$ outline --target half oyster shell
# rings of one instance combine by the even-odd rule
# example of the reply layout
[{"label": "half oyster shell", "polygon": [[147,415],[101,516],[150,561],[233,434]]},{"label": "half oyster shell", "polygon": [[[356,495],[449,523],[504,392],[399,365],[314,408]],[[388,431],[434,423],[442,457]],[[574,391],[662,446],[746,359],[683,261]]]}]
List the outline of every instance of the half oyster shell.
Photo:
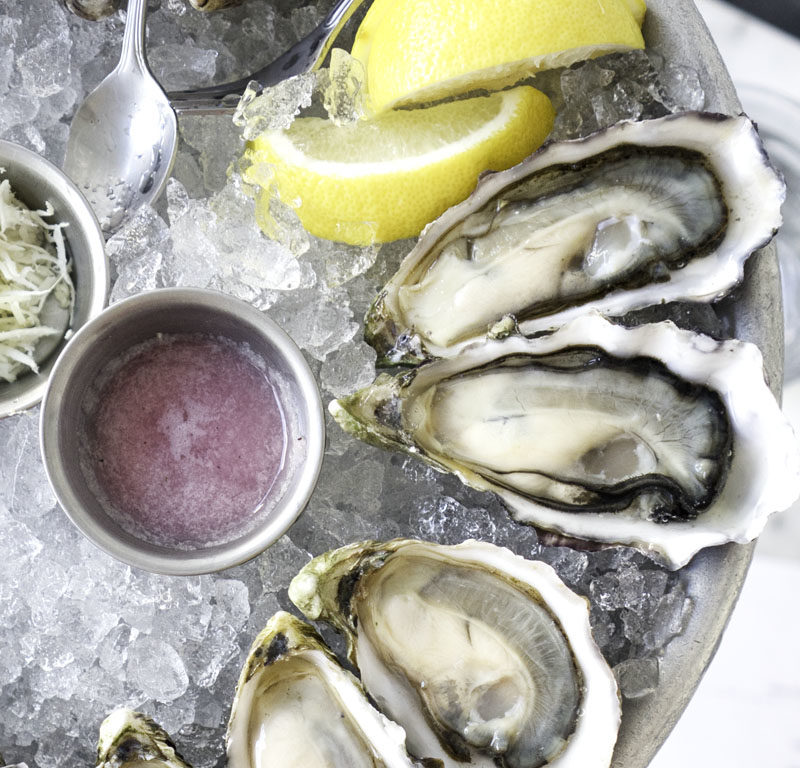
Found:
[{"label": "half oyster shell", "polygon": [[547,564],[527,560],[492,544],[470,541],[453,547],[406,539],[353,544],[317,557],[298,574],[290,585],[289,596],[309,618],[326,620],[347,636],[351,661],[358,666],[365,688],[381,709],[406,729],[409,752],[419,757],[436,758],[449,768],[466,764],[477,767],[536,768],[544,763],[559,768],[602,768],[610,763],[620,721],[620,706],[615,679],[591,637],[587,601],[569,590]]},{"label": "half oyster shell", "polygon": [[483,177],[469,199],[446,212],[429,227],[367,312],[365,335],[383,363],[416,362],[428,356],[449,356],[470,340],[484,336],[502,317],[513,316],[524,333],[556,327],[590,308],[618,316],[633,309],[675,300],[714,301],[742,279],[744,262],[750,254],[769,241],[781,223],[780,206],[784,196],[784,183],[770,164],[753,123],[748,118],[701,113],[688,113],[640,122],[622,122],[584,139],[549,144],[512,169]]},{"label": "half oyster shell", "polygon": [[121,707],[109,714],[100,727],[97,751],[97,768],[185,768],[192,768],[177,751],[169,735],[155,721],[139,712]]},{"label": "half oyster shell", "polygon": [[67,8],[73,13],[85,19],[96,21],[110,15],[118,10],[122,5],[122,0],[64,0]]},{"label": "half oyster shell", "polygon": [[253,643],[239,679],[226,736],[228,768],[260,768],[292,766],[307,768],[411,768],[415,765],[405,751],[403,729],[386,719],[371,706],[357,680],[342,668],[314,629],[290,614],[281,611],[274,615]]},{"label": "half oyster shell", "polygon": [[454,472],[468,485],[500,494],[516,520],[579,538],[631,545],[659,556],[672,568],[682,567],[701,548],[730,541],[747,542],[759,535],[770,513],[787,508],[800,494],[800,460],[796,439],[764,380],[761,355],[756,346],[740,341],[719,342],[665,322],[626,329],[593,313],[572,321],[551,335],[530,339],[518,336],[471,345],[452,358],[436,360],[397,377],[382,375],[369,387],[329,405],[339,425],[365,441],[417,455],[439,470]]},{"label": "half oyster shell", "polygon": [[212,12],[235,6],[241,5],[244,0],[190,0],[191,5],[198,10],[206,12]]}]

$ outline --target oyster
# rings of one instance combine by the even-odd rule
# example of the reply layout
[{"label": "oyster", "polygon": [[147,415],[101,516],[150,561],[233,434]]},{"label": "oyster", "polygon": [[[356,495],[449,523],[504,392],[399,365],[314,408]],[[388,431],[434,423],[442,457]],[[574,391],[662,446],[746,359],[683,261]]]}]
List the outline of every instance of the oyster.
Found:
[{"label": "oyster", "polygon": [[699,113],[687,113],[641,122],[623,122],[581,140],[549,144],[511,170],[482,177],[470,199],[444,213],[427,230],[376,299],[366,317],[366,336],[382,362],[416,362],[428,356],[448,356],[469,340],[480,337],[505,316],[515,318],[523,333],[556,327],[589,308],[617,316],[636,308],[680,299],[710,301],[718,298],[741,280],[746,257],[769,241],[781,223],[780,206],[784,196],[783,182],[767,158],[753,123],[748,118]]},{"label": "oyster", "polygon": [[120,708],[112,712],[103,722],[100,728],[97,751],[97,768],[163,768],[192,768],[177,751],[170,737],[160,726],[147,716],[130,709]]},{"label": "oyster", "polygon": [[771,512],[787,508],[800,494],[800,461],[796,439],[764,380],[760,353],[754,345],[738,341],[720,342],[679,328],[668,322],[627,329],[592,313],[575,320],[552,334],[532,339],[517,336],[473,345],[454,357],[434,361],[395,378],[383,373],[371,386],[331,404],[330,411],[344,429],[371,443],[408,451],[443,471],[453,471],[468,485],[500,494],[516,520],[582,539],[631,545],[656,554],[674,568],[682,567],[700,548],[730,541],[747,542],[758,536]]},{"label": "oyster", "polygon": [[567,588],[547,564],[527,560],[495,545],[471,541],[451,547],[407,539],[353,544],[315,558],[293,579],[289,596],[309,618],[327,620],[347,636],[351,661],[358,666],[364,686],[381,709],[406,729],[409,752],[419,757],[440,759],[447,768],[460,765],[535,768],[545,763],[562,768],[602,768],[610,763],[620,721],[620,707],[615,679],[591,637],[587,602]]},{"label": "oyster", "polygon": [[280,612],[273,616],[254,642],[239,678],[226,736],[228,768],[260,768],[294,766],[306,768],[411,768],[414,764],[405,751],[403,729],[387,720],[370,705],[356,679],[341,667],[313,628],[288,613]]},{"label": "oyster", "polygon": [[244,0],[190,0],[191,5],[196,9],[201,11],[210,12],[224,9],[229,7],[233,7],[241,4]]},{"label": "oyster", "polygon": [[121,0],[65,0],[66,7],[73,13],[85,19],[91,20],[95,21],[105,17],[119,10],[122,4]]}]

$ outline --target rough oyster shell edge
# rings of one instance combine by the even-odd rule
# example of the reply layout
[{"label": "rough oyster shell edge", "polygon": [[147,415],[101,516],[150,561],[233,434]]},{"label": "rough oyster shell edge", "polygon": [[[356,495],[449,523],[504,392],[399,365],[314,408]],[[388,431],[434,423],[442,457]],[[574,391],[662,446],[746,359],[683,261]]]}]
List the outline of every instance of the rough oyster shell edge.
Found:
[{"label": "rough oyster shell edge", "polygon": [[130,764],[142,764],[150,762],[170,768],[192,768],[177,750],[171,738],[162,727],[145,715],[129,708],[118,708],[109,714],[100,726],[97,750],[96,768],[122,768]]},{"label": "rough oyster shell edge", "polygon": [[[276,662],[301,654],[330,688],[334,689],[340,706],[353,720],[368,746],[387,768],[412,768],[419,765],[410,758],[405,749],[405,732],[400,726],[385,717],[370,704],[359,681],[341,666],[314,628],[287,612],[281,611],[274,614],[252,643],[237,684],[225,739],[229,768],[251,768],[250,747],[249,710],[258,691],[258,677],[262,670],[271,668]],[[436,764],[431,762],[428,768],[434,768]]]},{"label": "rough oyster shell edge", "polygon": [[[479,337],[442,347],[422,338],[404,319],[398,292],[432,251],[462,222],[493,199],[499,199],[531,175],[547,168],[578,163],[618,146],[671,147],[699,152],[722,186],[729,212],[727,230],[718,245],[705,254],[668,273],[669,279],[630,289],[612,289],[597,298],[544,315],[528,318],[520,316],[519,329],[524,335],[556,328],[587,311],[596,310],[608,316],[620,316],[633,310],[674,301],[712,302],[722,297],[743,280],[744,265],[749,256],[770,241],[782,223],[780,208],[786,193],[781,173],[772,166],[754,123],[744,114],[733,116],[703,112],[684,112],[644,121],[625,120],[580,139],[548,143],[510,170],[483,174],[471,196],[463,202],[451,208],[426,227],[413,249],[404,259],[396,273],[379,292],[365,316],[366,339],[378,352],[378,365],[413,364],[427,358],[452,356]],[[497,314],[495,322],[501,321],[507,312]]]}]

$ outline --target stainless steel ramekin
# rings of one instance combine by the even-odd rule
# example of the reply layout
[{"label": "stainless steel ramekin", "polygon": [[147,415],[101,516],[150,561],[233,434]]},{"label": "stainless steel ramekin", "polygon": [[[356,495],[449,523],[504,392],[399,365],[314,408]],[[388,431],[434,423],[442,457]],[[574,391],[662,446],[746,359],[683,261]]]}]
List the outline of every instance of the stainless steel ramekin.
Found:
[{"label": "stainless steel ramekin", "polygon": [[[52,372],[42,406],[40,436],[45,469],[58,501],[74,524],[100,549],[128,564],[161,574],[190,575],[218,571],[241,563],[261,553],[287,530],[304,508],[316,484],[324,449],[324,417],[319,390],[303,355],[288,336],[263,313],[244,302],[217,291],[179,288],[148,291],[112,305],[78,332],[63,351]],[[101,370],[126,350],[161,333],[180,334],[199,332],[247,343],[254,353],[265,360],[287,415],[287,458],[279,480],[280,492],[248,532],[233,541],[189,550],[172,548],[145,541],[126,531],[109,516],[94,493],[81,466],[80,439],[84,433],[85,405],[87,395]]]},{"label": "stainless steel ramekin", "polygon": [[[72,277],[75,287],[75,302],[71,330],[75,331],[101,312],[106,302],[109,285],[108,266],[104,248],[104,239],[96,218],[87,201],[68,177],[57,167],[39,155],[14,143],[0,140],[0,167],[6,170],[0,178],[8,179],[17,198],[31,209],[44,209],[48,201],[54,208],[53,221],[65,223],[64,235],[68,252],[72,260]],[[38,374],[32,372],[23,374],[14,382],[0,382],[0,418],[22,411],[37,404],[42,398],[54,363],[67,341],[62,340],[41,366]]]}]

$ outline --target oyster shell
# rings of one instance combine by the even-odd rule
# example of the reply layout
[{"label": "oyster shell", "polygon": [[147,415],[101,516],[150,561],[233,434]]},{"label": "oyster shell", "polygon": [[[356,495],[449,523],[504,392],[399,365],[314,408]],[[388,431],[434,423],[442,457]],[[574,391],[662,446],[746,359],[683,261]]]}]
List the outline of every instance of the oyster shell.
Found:
[{"label": "oyster shell", "polygon": [[73,13],[85,19],[96,21],[109,15],[120,9],[122,5],[121,0],[64,0],[67,8]]},{"label": "oyster shell", "polygon": [[425,232],[367,312],[365,335],[382,362],[416,362],[428,356],[448,356],[507,316],[515,318],[523,333],[556,327],[589,308],[613,315],[672,300],[716,300],[742,279],[744,262],[751,253],[768,242],[779,226],[784,183],[767,158],[754,124],[747,118],[700,113],[687,113],[641,122],[622,122],[582,140],[549,144],[510,170],[482,177],[470,199],[444,213]]},{"label": "oyster shell", "polygon": [[229,768],[259,768],[293,766],[308,768],[411,768],[414,764],[405,751],[403,729],[387,720],[370,705],[356,679],[341,667],[313,628],[288,613],[280,612],[273,616],[254,642],[240,676],[228,726],[226,741]]},{"label": "oyster shell", "polygon": [[535,768],[545,763],[562,768],[602,768],[610,763],[620,721],[620,707],[615,679],[591,637],[587,601],[570,591],[547,564],[527,560],[495,545],[471,541],[452,547],[407,539],[353,544],[315,558],[293,579],[289,596],[309,618],[327,620],[347,636],[351,661],[358,666],[365,688],[381,709],[406,729],[409,752],[419,757],[438,758],[449,768],[462,765],[511,768]]},{"label": "oyster shell", "polygon": [[97,751],[96,768],[142,768],[146,765],[150,768],[192,768],[177,751],[169,735],[154,721],[141,713],[130,709],[120,708],[109,714],[100,727]]},{"label": "oyster shell", "polygon": [[211,12],[240,5],[244,0],[190,0],[191,5],[196,9],[207,12]]},{"label": "oyster shell", "polygon": [[761,356],[756,346],[741,341],[720,341],[679,329],[669,322],[625,329],[593,313],[573,321],[552,334],[532,339],[517,336],[473,345],[452,358],[436,360],[395,378],[383,374],[369,387],[329,405],[342,428],[371,443],[408,451],[443,471],[454,472],[468,485],[500,494],[516,520],[582,539],[631,545],[657,555],[673,568],[681,567],[701,548],[730,541],[747,542],[759,535],[770,513],[787,508],[800,494],[800,461],[796,439],[764,380]]}]

